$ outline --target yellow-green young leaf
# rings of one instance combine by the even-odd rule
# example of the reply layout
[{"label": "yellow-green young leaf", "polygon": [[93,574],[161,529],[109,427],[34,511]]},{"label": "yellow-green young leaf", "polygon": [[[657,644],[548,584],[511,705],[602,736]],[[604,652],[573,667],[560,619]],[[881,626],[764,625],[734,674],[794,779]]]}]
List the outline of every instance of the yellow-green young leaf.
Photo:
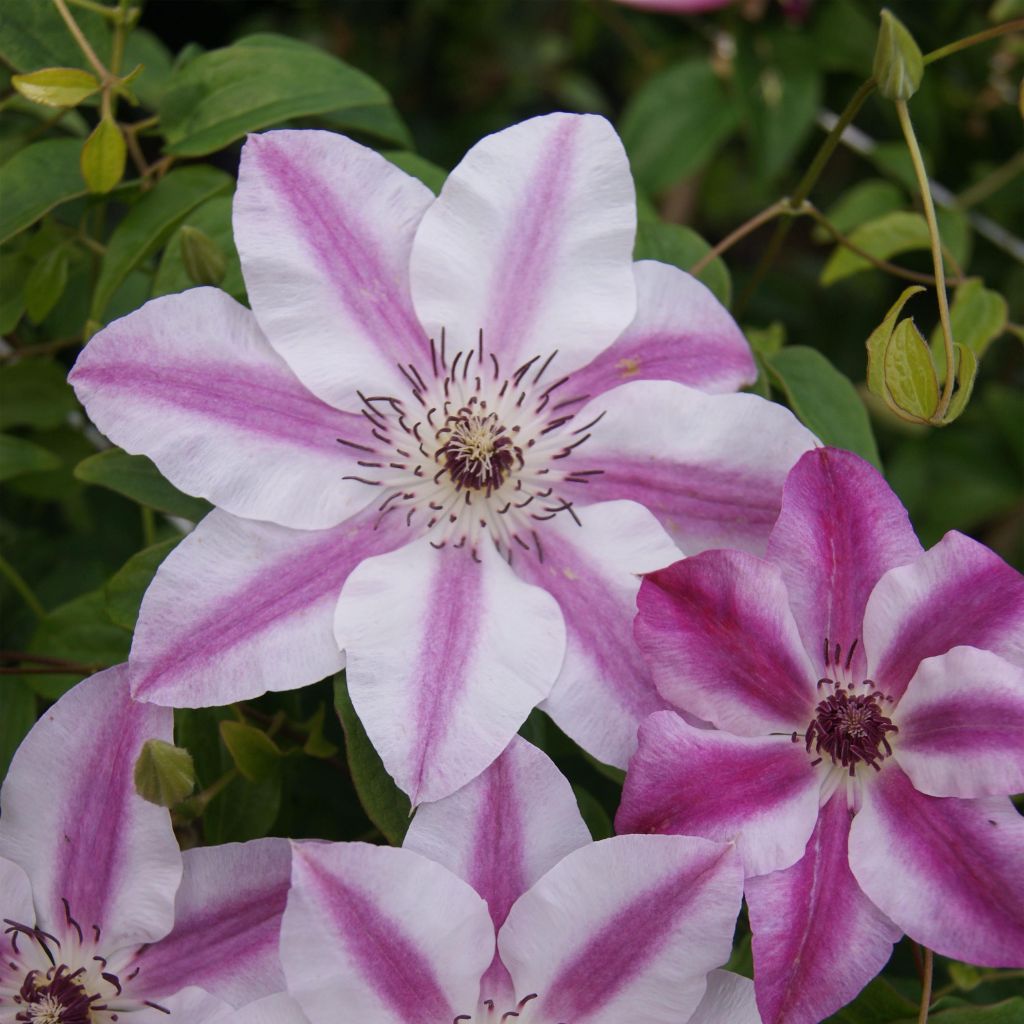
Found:
[{"label": "yellow-green young leaf", "polygon": [[869,390],[880,398],[886,398],[884,378],[884,357],[897,320],[906,302],[914,295],[925,290],[921,285],[914,285],[906,288],[890,309],[882,322],[871,334],[866,342],[867,354],[867,382]]},{"label": "yellow-green young leaf", "polygon": [[280,768],[281,752],[272,739],[259,729],[244,723],[229,720],[220,722],[220,734],[239,772],[249,781],[258,782],[275,776]]},{"label": "yellow-green young leaf", "polygon": [[923,57],[919,48],[909,31],[889,10],[883,8],[874,61],[873,73],[879,92],[888,99],[895,101],[906,101],[917,91],[924,73]]},{"label": "yellow-green young leaf", "polygon": [[[851,243],[877,259],[887,260],[904,252],[929,249],[931,242],[926,220],[921,214],[904,211],[894,211],[868,221],[856,228],[849,236]],[[820,279],[822,286],[828,286],[859,272],[872,269],[871,262],[845,246],[837,245],[823,269]]]},{"label": "yellow-green young leaf", "polygon": [[189,751],[159,739],[150,739],[144,743],[134,767],[134,784],[139,795],[149,802],[164,807],[174,807],[191,794],[195,785],[195,775],[192,757]]},{"label": "yellow-green young leaf", "polygon": [[74,68],[48,68],[34,72],[12,76],[11,83],[22,96],[36,103],[57,107],[73,107],[98,90],[100,86],[99,80],[90,72]]},{"label": "yellow-green young leaf", "polygon": [[58,246],[45,254],[34,265],[25,283],[24,292],[26,313],[34,323],[40,323],[49,313],[63,294],[68,279],[68,252],[64,246]]},{"label": "yellow-green young leaf", "polygon": [[951,399],[950,404],[942,420],[942,424],[949,424],[959,417],[966,407],[972,393],[978,366],[977,358],[971,350],[960,343],[956,343],[954,349],[957,379],[957,389]]},{"label": "yellow-green young leaf", "polygon": [[935,412],[939,396],[937,379],[929,347],[910,318],[900,322],[893,331],[885,352],[884,363],[885,388],[891,400],[899,410],[922,420],[928,420]]},{"label": "yellow-green young leaf", "polygon": [[[1008,302],[1002,295],[985,287],[982,279],[972,278],[963,281],[956,290],[950,309],[950,315],[953,337],[969,349],[980,359],[992,342],[1006,330],[1008,317]],[[944,379],[945,369],[945,355],[941,327],[936,327],[931,336],[931,345],[940,379]]]},{"label": "yellow-green young leaf", "polygon": [[83,146],[81,157],[81,171],[90,192],[102,194],[111,191],[121,180],[124,173],[126,154],[126,145],[123,136],[115,121],[105,116],[98,124]]},{"label": "yellow-green young leaf", "polygon": [[766,327],[745,327],[744,332],[754,352],[767,359],[778,353],[786,343],[786,329],[784,324],[779,321],[775,321]]},{"label": "yellow-green young leaf", "polygon": [[226,257],[221,247],[201,229],[190,225],[184,225],[180,231],[180,239],[182,262],[189,277],[196,285],[220,285],[225,276],[227,265]]},{"label": "yellow-green young leaf", "polygon": [[325,738],[323,731],[325,720],[326,705],[321,704],[309,721],[305,723],[305,727],[309,730],[308,737],[303,747],[303,751],[310,756],[320,758],[326,758],[334,756],[338,751],[338,747]]}]

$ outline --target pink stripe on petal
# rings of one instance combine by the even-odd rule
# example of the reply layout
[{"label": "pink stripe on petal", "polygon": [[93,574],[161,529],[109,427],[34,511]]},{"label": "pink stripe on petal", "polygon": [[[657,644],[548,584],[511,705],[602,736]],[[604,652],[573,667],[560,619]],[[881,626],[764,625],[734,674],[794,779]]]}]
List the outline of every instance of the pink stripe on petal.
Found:
[{"label": "pink stripe on petal", "polygon": [[337,598],[349,573],[367,557],[407,542],[408,530],[386,521],[375,530],[378,513],[373,507],[328,531],[292,531],[272,524],[241,520],[215,509],[164,561],[143,601],[130,660],[133,692],[140,699],[180,706],[222,705],[271,690],[288,689],[315,681],[338,670],[344,661],[330,629]]},{"label": "pink stripe on petal", "polygon": [[710,395],[670,380],[640,380],[618,386],[592,400],[577,414],[582,423],[604,414],[585,443],[573,456],[581,466],[600,471],[585,484],[562,485],[575,502],[588,503],[624,498],[636,501],[652,511],[685,554],[725,546],[762,553],[779,510],[785,476],[801,454],[815,445],[815,439],[785,408],[750,394]]},{"label": "pink stripe on petal", "polygon": [[39,720],[17,750],[0,794],[0,855],[18,864],[31,879],[39,925],[54,934],[66,933],[65,898],[84,931],[98,925],[108,949],[159,939],[172,927],[174,896],[181,877],[181,857],[167,811],[138,797],[133,784],[134,766],[143,743],[150,738],[172,741],[173,717],[169,709],[130,701],[126,668],[119,665],[79,683]]},{"label": "pink stripe on petal", "polygon": [[546,592],[519,581],[486,538],[478,548],[479,565],[466,548],[435,548],[424,538],[401,550],[367,560],[346,581],[335,615],[336,643],[346,651],[349,686],[354,706],[389,772],[416,803],[441,799],[472,780],[502,752],[530,711],[548,693],[561,663],[565,644],[564,629],[556,603]]},{"label": "pink stripe on petal", "polygon": [[847,809],[845,787],[841,787],[824,807],[801,860],[788,869],[746,879],[746,895],[753,938],[754,976],[758,1007],[765,1024],[816,1024],[848,1002],[883,968],[901,931],[863,894],[850,870],[847,848],[851,814]]},{"label": "pink stripe on petal", "polygon": [[162,941],[146,946],[137,954],[128,970],[140,969],[131,991],[156,1002],[188,985],[197,985],[235,1006],[283,990],[284,980],[278,957],[279,934],[291,875],[290,846],[285,839],[265,839],[190,850],[183,853],[184,875],[176,897],[174,929]]},{"label": "pink stripe on petal", "polygon": [[559,350],[552,372],[559,376],[584,364],[612,341],[634,316],[636,299],[631,256],[636,222],[634,189],[625,153],[611,126],[602,117],[558,113],[531,119],[478,141],[449,176],[435,204],[424,217],[416,237],[410,266],[415,306],[426,329],[435,336],[445,327],[450,348],[472,348],[482,328],[485,344],[508,366]]},{"label": "pink stripe on petal", "polygon": [[758,374],[749,345],[731,315],[699,280],[673,266],[653,261],[641,261],[633,264],[637,285],[637,316],[616,341],[586,366],[572,374],[573,393],[595,396],[630,380],[673,380],[710,393],[731,392],[754,382]]},{"label": "pink stripe on petal", "polygon": [[304,529],[332,526],[365,506],[367,487],[344,477],[362,472],[356,465],[357,458],[373,458],[338,442],[338,437],[371,448],[375,445],[363,417],[338,411],[312,395],[268,344],[251,312],[214,288],[201,288],[156,299],[98,333],[83,350],[69,378],[97,428],[128,451],[149,455],[171,482],[186,492],[205,497],[231,513]]},{"label": "pink stripe on petal", "polygon": [[293,845],[293,878],[282,930],[281,956],[289,989],[313,1024],[335,1024],[341,1011],[346,1019],[386,1024],[408,1024],[413,1021],[450,1022],[459,1012],[474,1012],[479,994],[480,979],[493,954],[493,929],[484,902],[463,882],[442,867],[410,851],[356,843],[312,844]]},{"label": "pink stripe on petal", "polygon": [[900,766],[890,762],[864,790],[864,803],[855,820],[850,838],[850,864],[863,891],[915,940],[946,956],[985,967],[1024,967],[1024,821],[1007,798],[993,797],[970,800],[931,797],[918,792]]},{"label": "pink stripe on petal", "polygon": [[748,875],[787,868],[801,858],[818,816],[819,780],[801,743],[794,746],[789,737],[743,738],[714,730],[695,729],[672,711],[651,715],[640,727],[638,750],[630,762],[616,823],[617,832],[658,833],[700,836],[717,841],[735,841]]},{"label": "pink stripe on petal", "polygon": [[658,691],[675,706],[736,734],[754,736],[775,732],[804,731],[816,702],[813,669],[800,641],[779,570],[771,564],[741,551],[707,551],[647,577],[639,591],[635,636],[650,665]]},{"label": "pink stripe on petal", "polygon": [[1011,794],[1024,791],[1024,670],[990,653],[969,647],[958,647],[939,657],[923,661],[893,715],[899,730],[895,757],[918,790],[933,796],[968,797]]},{"label": "pink stripe on petal", "polygon": [[433,197],[427,188],[376,153],[344,137],[324,131],[285,131],[250,136],[243,150],[234,214],[234,227],[248,292],[256,316],[272,344],[314,394],[339,407],[353,407],[360,389],[369,395],[402,382],[396,363],[423,360],[430,350],[411,306],[407,269],[413,234]]},{"label": "pink stripe on petal", "polygon": [[636,728],[647,715],[667,706],[655,690],[650,671],[631,634],[641,573],[668,565],[678,557],[678,551],[652,514],[632,501],[600,503],[581,511],[582,528],[568,516],[555,517],[541,533],[542,561],[531,552],[513,562],[519,576],[547,590],[557,601],[567,628],[568,645],[562,671],[543,707],[567,734],[601,761],[624,767],[636,744]]},{"label": "pink stripe on petal", "polygon": [[633,1017],[642,1006],[644,1024],[677,1024],[695,1010],[705,992],[707,972],[727,959],[740,900],[743,872],[733,849],[686,836],[620,836],[581,848],[564,859],[517,902],[499,936],[499,950],[514,979],[517,993],[538,992],[537,1015],[544,1021],[571,1021],[575,1024],[615,1024]]},{"label": "pink stripe on petal", "polygon": [[985,546],[953,530],[913,563],[890,571],[878,583],[866,607],[864,630],[870,676],[887,695],[899,699],[922,661],[961,645],[987,649],[1018,665],[1024,665],[1024,578]]},{"label": "pink stripe on petal", "polygon": [[889,569],[911,562],[923,552],[904,508],[878,471],[854,453],[824,447],[804,454],[790,473],[785,483],[781,513],[769,539],[766,557],[780,567],[802,639],[819,675],[830,675],[824,662],[824,644],[827,638],[833,653],[839,644],[841,665],[853,654],[845,676],[858,682],[865,677],[866,658],[862,632],[865,606],[876,583]]}]

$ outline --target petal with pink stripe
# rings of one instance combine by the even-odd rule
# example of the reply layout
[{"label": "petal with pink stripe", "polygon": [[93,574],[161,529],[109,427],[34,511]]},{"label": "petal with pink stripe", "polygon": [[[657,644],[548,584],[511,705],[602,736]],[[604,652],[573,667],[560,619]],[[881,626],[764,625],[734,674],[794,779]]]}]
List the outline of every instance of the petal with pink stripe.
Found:
[{"label": "petal with pink stripe", "polygon": [[655,690],[651,674],[631,634],[641,574],[668,565],[678,557],[678,551],[652,514],[632,501],[617,501],[591,506],[580,512],[582,528],[568,516],[556,516],[541,534],[543,557],[539,561],[530,553],[512,564],[521,577],[547,590],[558,602],[567,630],[567,650],[560,675],[543,707],[567,734],[602,762],[624,767],[636,745],[636,729],[647,715],[666,706]]},{"label": "petal with pink stripe", "polygon": [[685,1024],[762,1024],[757,1008],[753,981],[749,979],[725,970],[714,970],[708,976],[707,992],[694,1013]]},{"label": "petal with pink stripe", "polygon": [[530,119],[478,141],[450,174],[435,204],[424,216],[413,247],[410,269],[414,302],[424,327],[435,337],[445,327],[450,348],[473,348],[482,329],[486,345],[508,366],[559,350],[553,371],[563,375],[584,364],[612,342],[636,313],[636,293],[632,268],[632,252],[636,226],[635,191],[626,155],[612,126],[601,116],[558,113]]},{"label": "petal with pink stripe", "polygon": [[824,807],[802,858],[788,869],[746,879],[746,896],[751,926],[757,1001],[764,1024],[816,1024],[850,1001],[885,965],[901,932],[862,892],[851,872],[847,849],[851,815],[847,808],[845,789],[841,788]]},{"label": "petal with pink stripe", "polygon": [[376,530],[377,511],[374,507],[327,531],[296,531],[272,524],[240,519],[216,509],[164,560],[143,600],[130,659],[133,694],[139,699],[183,707],[223,705],[274,690],[290,689],[314,682],[340,669],[345,662],[332,633],[334,608],[346,577],[363,559],[405,543],[409,535],[403,524],[386,521]]},{"label": "petal with pink stripe", "polygon": [[494,953],[494,930],[484,901],[467,884],[443,867],[411,851],[355,843],[293,845],[293,877],[282,927],[281,956],[289,992],[299,1003],[312,1024],[337,1024],[340,1011],[346,1020],[391,1024],[418,1022],[449,1024],[459,1013],[475,1013],[481,978]]},{"label": "petal with pink stripe", "polygon": [[299,1005],[290,995],[282,992],[250,1003],[221,1019],[219,1024],[309,1024]]},{"label": "petal with pink stripe", "polygon": [[280,929],[291,875],[291,858],[288,840],[272,838],[188,850],[183,854],[184,876],[176,898],[174,928],[165,938],[140,950],[127,970],[140,969],[131,989],[136,997],[160,1002],[161,998],[188,985],[197,985],[235,1007],[285,989],[278,953]]},{"label": "petal with pink stripe", "polygon": [[337,645],[346,651],[348,683],[354,707],[389,773],[415,804],[445,798],[484,770],[506,747],[532,708],[550,693],[565,651],[565,629],[556,603],[547,593],[518,579],[489,542],[482,543],[476,561],[467,548],[437,547],[423,538],[405,548],[364,561],[347,579],[334,615]]},{"label": "petal with pink stripe", "polygon": [[143,743],[150,738],[171,742],[174,722],[171,710],[130,700],[126,667],[120,665],[86,679],[63,696],[35,725],[16,752],[0,793],[0,855],[21,866],[31,881],[38,926],[58,935],[66,931],[65,900],[84,931],[99,926],[107,949],[161,939],[172,927],[174,899],[182,874],[181,856],[167,810],[147,802],[135,793],[133,769]]},{"label": "petal with pink stripe", "polygon": [[992,797],[970,800],[931,797],[918,792],[897,764],[889,763],[864,791],[864,800],[850,834],[850,865],[863,891],[916,941],[945,956],[987,967],[1019,967],[1024,964],[1024,821],[1008,798]]},{"label": "petal with pink stripe", "polygon": [[[501,928],[513,903],[545,873],[567,855],[592,840],[580,813],[572,788],[547,755],[517,735],[502,754],[487,769],[460,790],[440,802],[420,805],[402,845],[441,864],[470,884],[487,902],[495,928]],[[511,1005],[512,986],[506,970],[497,955],[482,983],[483,997]]]},{"label": "petal with pink stripe", "polygon": [[865,606],[876,583],[889,569],[911,562],[923,552],[903,506],[877,470],[854,453],[832,448],[819,448],[803,455],[786,479],[780,515],[769,539],[766,557],[780,567],[798,627],[818,675],[827,675],[824,653],[826,639],[830,645],[829,660],[845,666],[848,678],[859,681],[865,677],[866,662],[862,634]]},{"label": "petal with pink stripe", "polygon": [[816,701],[813,670],[788,605],[786,590],[778,567],[744,552],[720,550],[695,555],[647,577],[639,591],[635,637],[649,664],[659,693],[676,706],[730,732],[758,737],[772,731],[789,732],[805,728]]},{"label": "petal with pink stripe", "polygon": [[338,408],[356,408],[359,389],[369,395],[406,390],[396,364],[429,358],[428,343],[413,311],[408,282],[408,262],[415,232],[434,195],[427,188],[374,151],[332,132],[308,130],[280,130],[249,136],[242,153],[233,217],[234,232],[251,306],[272,345],[313,393]]},{"label": "petal with pink stripe", "polygon": [[696,1010],[705,993],[707,973],[728,959],[742,888],[742,867],[733,848],[687,836],[619,836],[583,847],[562,860],[516,903],[499,935],[499,951],[514,980],[517,993],[537,993],[537,1016],[544,1021],[570,1021],[574,1024],[619,1024],[628,1019],[649,1024],[678,1024]]},{"label": "petal with pink stripe", "polygon": [[716,730],[696,729],[672,711],[652,715],[641,725],[638,750],[630,762],[616,822],[617,832],[695,835],[714,840],[735,842],[747,874],[761,874],[786,868],[801,858],[818,816],[819,781],[801,745],[795,746],[789,737],[745,738]]},{"label": "petal with pink stripe", "polygon": [[987,649],[1016,664],[1024,666],[1024,578],[987,547],[954,530],[911,564],[891,570],[880,580],[867,605],[864,628],[871,677],[886,694],[898,699],[923,660],[962,645]]},{"label": "petal with pink stripe", "polygon": [[610,347],[572,375],[572,393],[595,396],[631,380],[673,380],[710,393],[732,392],[753,383],[758,375],[751,350],[737,323],[706,286],[691,275],[668,264],[648,260],[634,263],[637,292],[637,314],[633,321]]},{"label": "petal with pink stripe", "polygon": [[268,344],[251,312],[217,289],[201,288],[155,299],[96,334],[82,352],[69,378],[93,422],[106,436],[129,452],[149,455],[172,483],[188,493],[202,496],[233,514],[305,529],[334,526],[366,505],[366,486],[343,477],[358,474],[359,451],[338,442],[338,438],[372,446],[363,417],[341,412],[314,397]]},{"label": "petal with pink stripe", "polygon": [[[30,926],[35,925],[35,914],[29,878],[21,867],[13,861],[0,856],[0,891],[3,895],[3,903],[0,909],[0,920],[11,920]],[[6,965],[6,957],[0,954],[0,979],[3,978]],[[0,939],[0,943],[10,942],[12,935],[4,939]]]},{"label": "petal with pink stripe", "polygon": [[898,706],[894,719],[899,729],[895,757],[917,790],[932,796],[949,797],[1000,796],[1024,791],[1024,670],[990,653],[970,647],[958,647],[939,657],[923,661]]},{"label": "petal with pink stripe", "polygon": [[783,407],[750,394],[708,395],[671,380],[628,382],[590,401],[577,415],[583,423],[605,414],[577,454],[600,474],[591,476],[587,485],[572,481],[562,487],[574,501],[587,503],[626,498],[640,503],[653,512],[683,551],[689,555],[712,547],[731,547],[763,554],[770,530],[778,516],[785,477],[802,453],[815,446],[815,438]]}]

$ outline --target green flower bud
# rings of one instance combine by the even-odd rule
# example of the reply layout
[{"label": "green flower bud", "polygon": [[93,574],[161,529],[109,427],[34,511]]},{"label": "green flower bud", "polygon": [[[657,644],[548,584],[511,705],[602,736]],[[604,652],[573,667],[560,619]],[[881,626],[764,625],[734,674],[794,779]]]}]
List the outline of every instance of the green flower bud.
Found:
[{"label": "green flower bud", "polygon": [[195,785],[195,776],[192,758],[188,751],[158,739],[149,739],[144,744],[134,767],[134,782],[136,790],[145,800],[163,807],[174,807],[191,794]]},{"label": "green flower bud", "polygon": [[185,269],[191,279],[198,285],[219,285],[226,273],[226,258],[220,246],[200,229],[185,224],[180,230],[181,253]]},{"label": "green flower bud", "polygon": [[895,101],[906,101],[918,90],[924,71],[923,57],[919,48],[908,30],[888,9],[882,9],[881,22],[874,60],[873,75],[880,93],[888,99]]}]

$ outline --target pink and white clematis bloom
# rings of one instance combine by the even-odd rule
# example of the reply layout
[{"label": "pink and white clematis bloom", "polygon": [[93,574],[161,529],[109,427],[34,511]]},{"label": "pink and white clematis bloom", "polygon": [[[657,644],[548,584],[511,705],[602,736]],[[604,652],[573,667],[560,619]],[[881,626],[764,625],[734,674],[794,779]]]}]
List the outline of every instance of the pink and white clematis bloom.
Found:
[{"label": "pink and white clematis bloom", "polygon": [[339,135],[320,131],[277,131],[249,137],[243,151],[233,222],[252,312],[212,288],[158,298],[93,337],[69,378],[98,428],[128,451],[148,454],[173,483],[220,506],[167,558],[144,599],[129,665],[136,698],[178,706],[221,704],[315,681],[347,665],[352,701],[388,771],[416,803],[449,795],[489,765],[539,702],[573,738],[606,763],[626,764],[640,719],[662,706],[629,632],[640,574],[679,557],[669,535],[687,552],[722,543],[761,551],[778,510],[785,473],[815,439],[785,409],[751,395],[727,394],[754,378],[752,355],[735,322],[702,284],[672,266],[632,260],[636,203],[627,158],[611,126],[600,117],[556,114],[525,122],[480,141],[451,174],[439,197],[376,153]]},{"label": "pink and white clematis bloom", "polygon": [[695,729],[673,712],[656,713],[642,726],[616,823],[621,830],[693,834],[736,842],[744,861],[758,1003],[766,1024],[817,1022],[848,1001],[884,966],[901,932],[946,956],[986,966],[1024,966],[1024,822],[1006,795],[1024,790],[1024,578],[982,545],[954,531],[923,553],[902,506],[876,470],[852,453],[825,448],[805,455],[790,474],[765,560],[735,551],[708,551],[651,576],[641,587],[636,632],[663,696],[721,730]]},{"label": "pink and white clematis bloom", "polygon": [[759,1024],[751,981],[715,968],[728,959],[742,885],[742,866],[732,846],[679,836],[625,836],[592,843],[570,786],[545,754],[518,737],[484,773],[451,797],[419,808],[401,850],[355,843],[307,844],[293,848],[293,883],[282,928],[281,955],[290,991],[313,1024],[334,1024],[340,1005],[351,1019],[384,1024],[518,1021],[522,1024],[617,1024],[624,1020],[658,1024]]},{"label": "pink and white clematis bloom", "polygon": [[0,962],[0,1023],[5,1024],[200,1024],[285,988],[277,948],[290,874],[290,851],[286,840],[270,839],[180,852],[167,810],[146,802],[134,792],[133,767],[143,743],[149,738],[172,740],[171,709],[130,701],[126,668],[118,665],[77,685],[39,720],[17,750],[0,794],[0,919],[3,929]]}]

